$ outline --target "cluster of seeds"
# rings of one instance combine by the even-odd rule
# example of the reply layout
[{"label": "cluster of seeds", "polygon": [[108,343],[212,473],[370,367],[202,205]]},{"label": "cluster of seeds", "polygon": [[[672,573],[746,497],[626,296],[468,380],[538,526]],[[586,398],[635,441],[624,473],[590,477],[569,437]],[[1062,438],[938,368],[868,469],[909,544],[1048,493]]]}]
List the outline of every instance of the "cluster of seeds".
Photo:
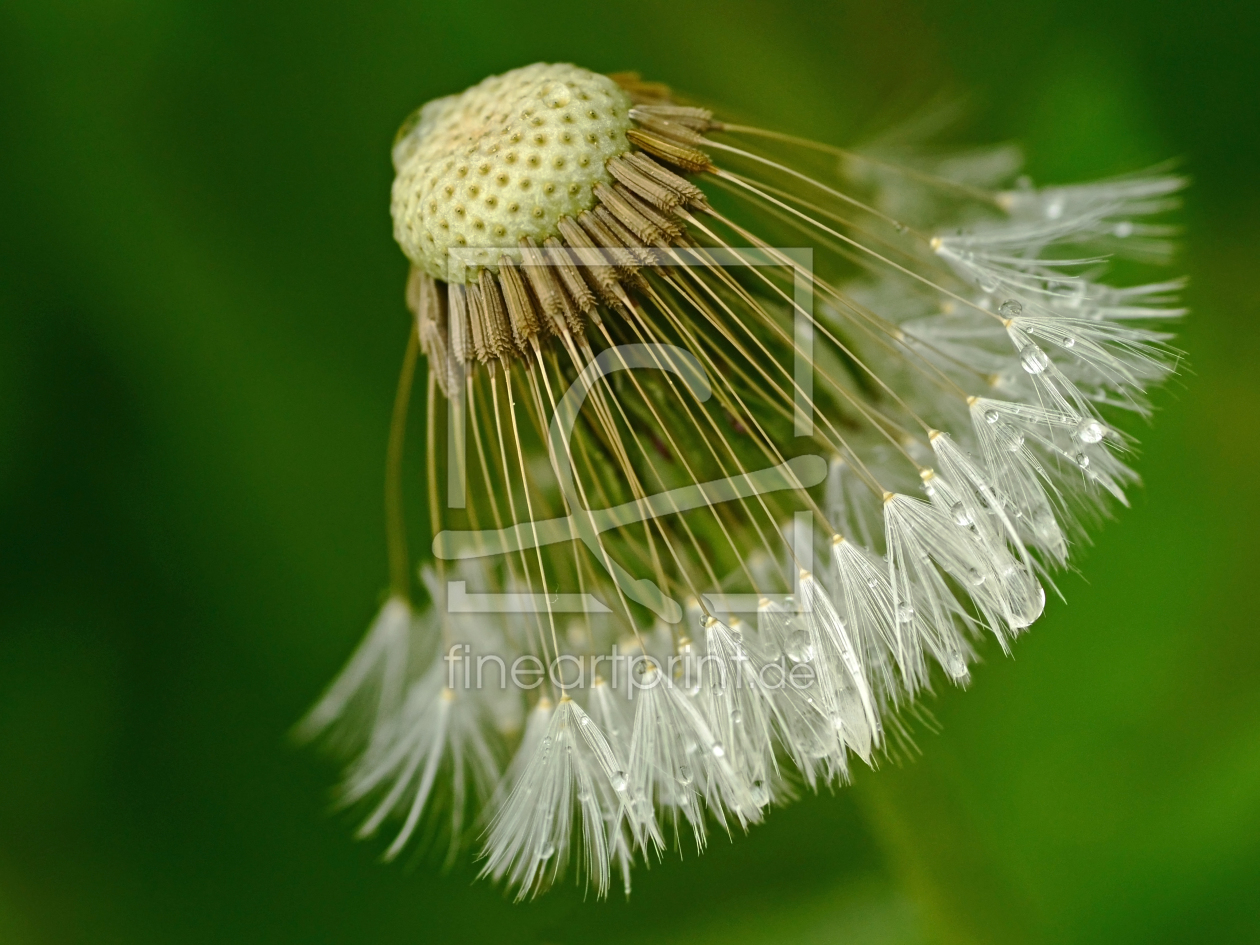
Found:
[{"label": "cluster of seeds", "polygon": [[628,150],[630,97],[610,79],[572,66],[537,64],[491,78],[462,93],[426,104],[405,123],[392,152],[396,173],[392,203],[396,239],[417,268],[435,278],[454,282],[474,281],[482,267],[497,269],[501,247],[520,258],[516,246],[523,236],[540,240],[556,231],[558,221],[592,207],[594,186],[611,181],[604,166],[609,158]]}]

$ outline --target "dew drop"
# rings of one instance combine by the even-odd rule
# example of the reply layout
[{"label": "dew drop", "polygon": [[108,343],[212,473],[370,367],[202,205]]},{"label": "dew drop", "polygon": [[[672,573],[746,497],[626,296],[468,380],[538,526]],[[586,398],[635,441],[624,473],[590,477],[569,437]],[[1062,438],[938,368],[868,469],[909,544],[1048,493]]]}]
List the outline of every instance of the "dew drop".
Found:
[{"label": "dew drop", "polygon": [[1029,626],[1043,613],[1045,602],[1045,591],[1038,581],[1033,580],[1031,585],[1027,587],[1027,593],[1012,599],[1012,605],[1006,619],[1014,629],[1021,629]]},{"label": "dew drop", "polygon": [[897,618],[900,623],[908,623],[914,618],[915,612],[912,606],[907,602],[900,602],[897,608]]},{"label": "dew drop", "polygon": [[724,747],[718,742],[714,742],[709,749],[715,758],[723,758],[726,753]]},{"label": "dew drop", "polygon": [[769,800],[769,793],[763,780],[756,780],[752,782],[750,790],[751,797],[755,805],[759,807],[765,806]]},{"label": "dew drop", "polygon": [[742,711],[738,709],[733,709],[730,714],[730,717],[733,724],[738,725],[742,723]]},{"label": "dew drop", "polygon": [[693,783],[693,779],[690,767],[685,764],[678,766],[677,780],[685,787]]},{"label": "dew drop", "polygon": [[1000,418],[998,411],[994,409],[989,409],[984,412],[984,418],[987,423],[992,424],[997,423]]},{"label": "dew drop", "polygon": [[1065,335],[1062,340],[1062,346],[1065,348],[1070,349],[1074,347],[1076,343],[1076,338],[1071,335]]},{"label": "dew drop", "polygon": [[1011,452],[1017,452],[1024,446],[1025,439],[1022,433],[1014,432],[1007,441],[1006,446],[1007,450]]},{"label": "dew drop", "polygon": [[1076,454],[1075,461],[1079,468],[1086,469],[1090,466],[1090,459],[1088,455],[1082,452]]},{"label": "dew drop", "polygon": [[1079,422],[1074,433],[1081,442],[1088,444],[1092,444],[1097,443],[1102,440],[1105,432],[1103,425],[1096,420],[1088,417]]},{"label": "dew drop", "polygon": [[623,771],[618,770],[614,772],[610,782],[614,790],[619,792],[625,790],[627,786],[627,778]]},{"label": "dew drop", "polygon": [[541,746],[544,750],[549,749],[552,743],[552,736],[544,736],[541,742]]},{"label": "dew drop", "polygon": [[977,587],[983,584],[986,579],[986,575],[975,567],[967,569],[967,577],[970,584]]},{"label": "dew drop", "polygon": [[545,861],[555,854],[555,847],[553,843],[545,841],[538,847],[537,856],[540,861]]},{"label": "dew drop", "polygon": [[815,651],[808,633],[804,630],[797,629],[790,632],[785,643],[784,651],[789,658],[797,663],[807,663],[813,660]]},{"label": "dew drop", "polygon": [[956,679],[965,679],[969,674],[968,669],[965,661],[960,654],[955,653],[951,653],[947,655],[944,667],[947,673],[952,677]]},{"label": "dew drop", "polygon": [[961,501],[957,501],[951,506],[950,511],[951,516],[956,524],[962,527],[969,527],[972,523],[972,519]]},{"label": "dew drop", "polygon": [[584,727],[591,725],[591,720],[589,716],[583,715],[579,723]]},{"label": "dew drop", "polygon": [[579,802],[585,803],[591,799],[591,792],[585,788],[581,788],[577,791],[576,796]]},{"label": "dew drop", "polygon": [[1034,343],[1029,343],[1019,350],[1020,358],[1023,369],[1028,373],[1034,375],[1042,373],[1049,365],[1050,361],[1044,350]]},{"label": "dew drop", "polygon": [[1128,221],[1123,221],[1115,225],[1113,232],[1116,237],[1123,238],[1131,236],[1134,231],[1134,224]]},{"label": "dew drop", "polygon": [[1000,305],[998,310],[1000,314],[1006,317],[1011,318],[1018,316],[1022,313],[1023,309],[1022,303],[1014,299],[1006,299]]}]

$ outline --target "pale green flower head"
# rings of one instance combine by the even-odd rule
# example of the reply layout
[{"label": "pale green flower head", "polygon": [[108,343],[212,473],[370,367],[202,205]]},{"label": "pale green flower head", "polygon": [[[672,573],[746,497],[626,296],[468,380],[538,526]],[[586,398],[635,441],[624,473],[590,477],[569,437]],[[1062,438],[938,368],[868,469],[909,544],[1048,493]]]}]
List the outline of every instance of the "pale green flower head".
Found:
[{"label": "pale green flower head", "polygon": [[[558,222],[594,207],[594,185],[612,182],[606,167],[607,159],[629,151],[630,97],[611,79],[571,65],[539,63],[492,77],[462,93],[431,101],[414,113],[400,129],[392,154],[396,173],[391,204],[395,237],[406,255],[421,271],[441,280],[474,281],[481,266],[496,271],[503,247],[520,262],[519,241],[525,236],[540,242],[559,235]],[[453,247],[473,250],[466,272],[453,272],[449,252]]]}]

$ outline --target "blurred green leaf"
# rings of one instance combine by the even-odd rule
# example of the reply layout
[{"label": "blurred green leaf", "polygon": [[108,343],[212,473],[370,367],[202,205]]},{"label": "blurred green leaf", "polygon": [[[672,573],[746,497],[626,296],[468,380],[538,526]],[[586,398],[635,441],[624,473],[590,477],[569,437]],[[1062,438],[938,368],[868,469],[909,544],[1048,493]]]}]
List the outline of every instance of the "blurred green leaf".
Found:
[{"label": "blurred green leaf", "polygon": [[[479,941],[896,942],[1228,942],[1260,939],[1253,887],[1260,868],[1260,667],[1254,544],[1260,321],[1252,273],[1260,244],[1255,7],[1238,4],[798,4],[482,5],[111,2],[14,3],[0,10],[0,116],[5,128],[0,295],[0,942],[31,943]],[[516,907],[464,865],[445,875],[429,859],[386,867],[326,807],[330,770],[287,745],[284,735],[361,634],[386,577],[379,496],[389,405],[407,326],[401,299],[405,264],[390,239],[388,146],[398,121],[420,102],[539,58],[639,71],[788,131],[846,142],[942,92],[976,91],[974,140],[1022,139],[1035,176],[1058,182],[1180,156],[1195,180],[1184,216],[1194,318],[1183,329],[1190,367],[1143,438],[1145,488],[1105,531],[1011,661],[989,651],[970,691],[940,693],[941,735],[920,734],[921,759],[859,775],[854,788],[802,801],[703,856],[639,871],[632,902],[590,903],[569,887]],[[426,530],[419,501],[412,504],[414,533]]]}]

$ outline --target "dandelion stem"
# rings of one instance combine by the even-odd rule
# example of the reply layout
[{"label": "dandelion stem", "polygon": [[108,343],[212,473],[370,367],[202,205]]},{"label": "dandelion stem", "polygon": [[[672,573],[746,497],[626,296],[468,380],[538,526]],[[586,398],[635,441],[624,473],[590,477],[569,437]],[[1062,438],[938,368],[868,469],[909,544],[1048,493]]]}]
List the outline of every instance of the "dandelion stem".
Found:
[{"label": "dandelion stem", "polygon": [[410,330],[396,392],[388,441],[385,484],[385,506],[387,543],[392,593],[406,600],[410,601],[410,576],[402,493],[402,472],[407,418],[415,367],[419,351],[418,332],[413,322]]}]

